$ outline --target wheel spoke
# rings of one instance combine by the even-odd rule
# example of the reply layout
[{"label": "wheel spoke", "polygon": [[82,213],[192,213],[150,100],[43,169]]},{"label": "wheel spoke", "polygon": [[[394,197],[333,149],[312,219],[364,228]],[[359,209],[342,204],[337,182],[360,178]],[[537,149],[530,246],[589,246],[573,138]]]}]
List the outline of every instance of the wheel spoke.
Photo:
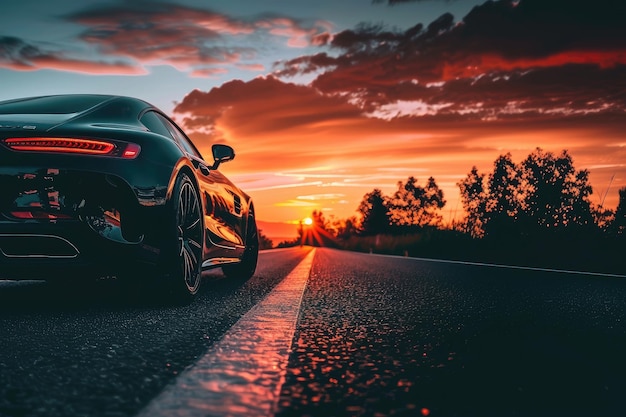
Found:
[{"label": "wheel spoke", "polygon": [[198,218],[196,218],[195,221],[185,228],[188,230],[190,230],[194,228],[200,223],[200,219]]},{"label": "wheel spoke", "polygon": [[189,186],[188,186],[186,192],[187,190],[187,202],[186,206],[187,212],[186,221],[190,216],[193,220],[193,215],[195,214],[196,208],[195,194],[193,189]]},{"label": "wheel spoke", "polygon": [[193,195],[192,190],[190,185],[187,185],[186,188],[186,206],[187,210],[193,210],[194,206],[192,198],[193,198]]},{"label": "wheel spoke", "polygon": [[199,278],[196,272],[197,259],[193,253],[185,246],[184,256],[185,268],[184,274],[184,278],[186,283],[190,288],[194,288],[197,284],[197,281]]},{"label": "wheel spoke", "polygon": [[184,207],[182,207],[182,201],[179,206],[178,215],[178,228],[181,229],[181,226],[184,225],[185,215],[184,211]]},{"label": "wheel spoke", "polygon": [[201,243],[200,243],[193,239],[189,238],[187,241],[188,244],[197,248],[197,249],[201,249],[202,247]]},{"label": "wheel spoke", "polygon": [[188,274],[185,275],[189,276],[192,274],[190,274],[193,269],[193,262],[191,254],[188,249],[186,246],[184,251],[187,270]]},{"label": "wheel spoke", "polygon": [[185,250],[190,257],[191,260],[194,265],[196,265],[198,261],[198,258],[192,249],[189,245],[189,242],[185,242],[187,243],[185,246]]},{"label": "wheel spoke", "polygon": [[184,184],[181,190],[180,198],[179,202],[179,206],[180,220],[179,218],[180,225],[184,225],[186,222],[188,211],[188,203],[189,195],[188,188],[187,184]]},{"label": "wheel spoke", "polygon": [[183,271],[185,283],[186,282],[189,286],[191,280],[192,274],[192,269],[191,260],[187,251],[188,250],[184,250],[184,257],[183,255],[184,261],[184,273]]}]

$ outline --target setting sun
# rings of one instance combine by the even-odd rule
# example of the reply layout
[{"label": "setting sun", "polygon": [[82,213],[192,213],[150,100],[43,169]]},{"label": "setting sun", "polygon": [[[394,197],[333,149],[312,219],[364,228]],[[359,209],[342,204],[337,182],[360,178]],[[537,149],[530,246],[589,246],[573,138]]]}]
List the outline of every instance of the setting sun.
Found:
[{"label": "setting sun", "polygon": [[309,217],[306,217],[308,218],[303,219],[303,224],[309,226],[313,224],[313,220]]}]

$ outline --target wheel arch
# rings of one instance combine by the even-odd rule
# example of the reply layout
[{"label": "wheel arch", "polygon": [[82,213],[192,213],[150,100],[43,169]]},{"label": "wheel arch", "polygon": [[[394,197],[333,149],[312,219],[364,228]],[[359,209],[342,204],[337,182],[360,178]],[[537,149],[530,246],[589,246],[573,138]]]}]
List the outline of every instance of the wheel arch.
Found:
[{"label": "wheel arch", "polygon": [[177,178],[181,173],[185,173],[189,177],[193,184],[199,196],[201,195],[199,185],[192,165],[190,161],[185,158],[181,158],[178,162],[173,168],[170,176],[169,183],[167,189],[167,202],[171,201],[172,196],[176,182]]},{"label": "wheel arch", "polygon": [[[173,172],[168,189],[168,201],[171,201],[171,196],[177,179],[179,175],[183,173],[187,175],[194,187],[196,191],[200,205],[201,214],[206,213],[205,201],[202,197],[200,186],[191,164],[187,161],[183,159],[181,164],[179,164]],[[201,216],[201,220],[204,226],[204,216]]]},{"label": "wheel arch", "polygon": [[[166,194],[166,206],[170,206],[172,203],[172,198],[177,179],[180,175],[182,173],[186,174],[189,178],[195,189],[199,200],[201,213],[205,213],[206,208],[204,199],[203,199],[199,184],[190,161],[185,158],[181,158],[172,170]],[[201,219],[203,226],[204,231],[204,216],[201,216]]]}]

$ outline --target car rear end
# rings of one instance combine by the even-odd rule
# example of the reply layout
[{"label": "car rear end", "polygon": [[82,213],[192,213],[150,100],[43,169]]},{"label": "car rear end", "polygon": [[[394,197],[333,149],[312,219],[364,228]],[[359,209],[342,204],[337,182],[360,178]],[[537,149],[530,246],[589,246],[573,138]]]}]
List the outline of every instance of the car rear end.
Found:
[{"label": "car rear end", "polygon": [[68,121],[76,118],[76,112],[31,114],[17,113],[2,114],[2,103],[0,103],[0,279],[48,279],[68,277],[97,276],[105,277],[117,275],[122,268],[139,261],[150,263],[158,256],[158,250],[146,236],[146,231],[165,199],[166,186],[156,188],[146,174],[147,163],[139,160],[142,146],[117,133],[121,129],[105,128],[95,129]]}]

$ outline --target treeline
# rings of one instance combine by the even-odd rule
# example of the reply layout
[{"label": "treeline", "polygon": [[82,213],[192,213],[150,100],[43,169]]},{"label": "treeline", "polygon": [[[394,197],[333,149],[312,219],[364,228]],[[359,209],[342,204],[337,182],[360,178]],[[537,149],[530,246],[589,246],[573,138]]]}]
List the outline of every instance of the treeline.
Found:
[{"label": "treeline", "polygon": [[414,176],[399,182],[393,195],[385,195],[379,188],[366,193],[357,209],[357,215],[348,219],[325,218],[322,212],[312,212],[313,225],[310,229],[299,229],[299,239],[292,242],[282,242],[279,246],[301,243],[323,246],[334,246],[346,249],[418,256],[432,256],[466,260],[513,263],[536,266],[590,269],[626,273],[626,261],[622,260],[626,244],[626,188],[619,189],[619,203],[615,211],[591,203],[592,188],[589,182],[589,171],[575,169],[571,156],[565,151],[557,155],[538,148],[518,164],[513,161],[510,152],[495,159],[492,172],[485,174],[473,167],[466,177],[458,182],[464,214],[463,218],[444,225],[442,213],[446,203],[443,193],[432,176],[422,186]]}]

